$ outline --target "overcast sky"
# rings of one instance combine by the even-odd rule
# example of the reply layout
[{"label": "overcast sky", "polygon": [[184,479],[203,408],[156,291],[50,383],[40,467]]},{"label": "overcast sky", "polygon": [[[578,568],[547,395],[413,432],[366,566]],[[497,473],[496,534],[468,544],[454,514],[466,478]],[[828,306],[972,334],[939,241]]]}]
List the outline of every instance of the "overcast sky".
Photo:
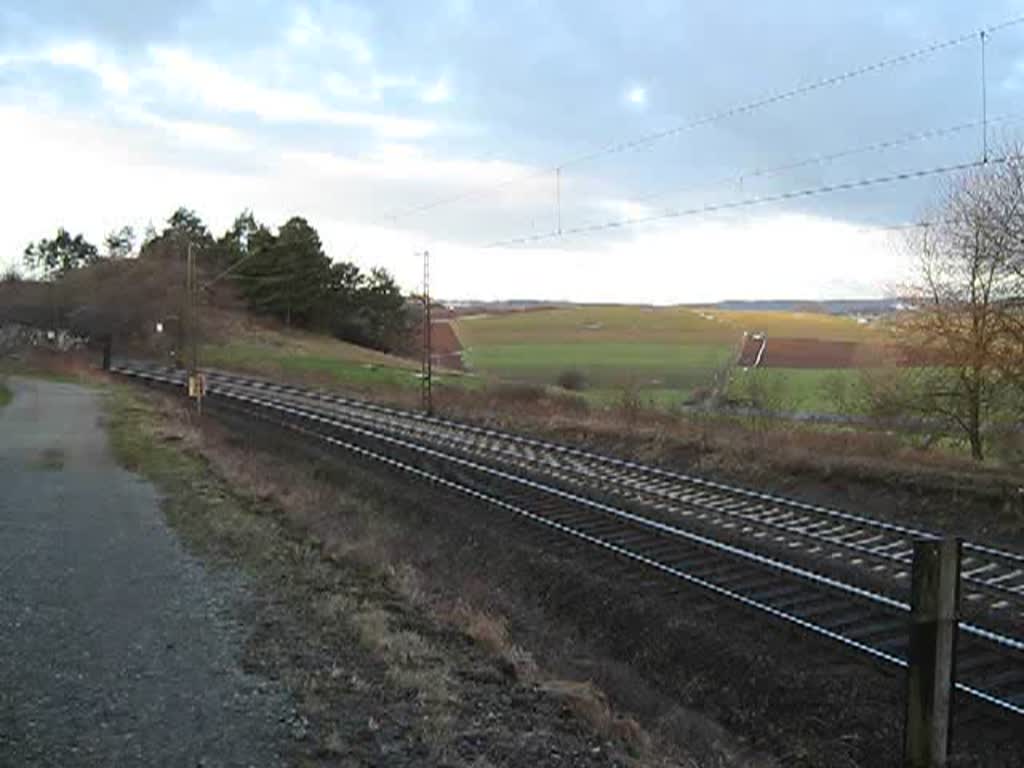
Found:
[{"label": "overcast sky", "polygon": [[[981,148],[981,45],[977,39],[761,108],[687,128],[700,118],[783,91],[1024,15],[1024,0],[987,2],[862,0],[858,2],[566,1],[291,3],[284,1],[4,0],[0,13],[0,265],[17,262],[26,243],[64,226],[96,241],[121,224],[158,227],[179,204],[194,208],[218,234],[245,207],[273,226],[301,214],[319,229],[330,256],[390,268],[410,290],[420,284],[417,250],[432,250],[434,293],[449,298],[536,298],[669,303],[737,298],[873,297],[904,277],[908,263],[897,232],[877,228],[921,218],[944,185],[942,176],[913,181],[507,246],[493,243],[543,234],[562,230],[974,160]],[[986,43],[988,135],[995,145],[1024,132],[1024,28],[1023,24],[991,32]],[[578,160],[609,145],[679,127],[669,136],[636,148]],[[776,167],[889,141],[895,145],[775,172]]]}]

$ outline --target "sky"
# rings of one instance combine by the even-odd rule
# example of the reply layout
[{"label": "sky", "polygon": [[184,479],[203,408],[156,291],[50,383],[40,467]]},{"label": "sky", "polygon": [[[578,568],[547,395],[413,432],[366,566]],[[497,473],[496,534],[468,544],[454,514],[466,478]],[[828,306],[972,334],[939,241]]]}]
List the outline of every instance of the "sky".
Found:
[{"label": "sky", "polygon": [[[909,277],[913,258],[897,225],[928,217],[955,174],[946,173],[825,194],[747,205],[758,198],[976,161],[983,153],[983,129],[993,154],[1024,132],[1024,23],[990,31],[984,41],[984,78],[980,30],[1024,15],[1024,0],[982,2],[865,0],[858,3],[636,0],[365,2],[66,0],[4,0],[0,15],[0,267],[20,262],[24,245],[64,227],[96,242],[121,225],[160,227],[177,206],[191,207],[219,234],[244,208],[274,227],[299,214],[318,229],[330,257],[389,269],[409,291],[421,287],[421,251],[430,250],[432,294],[449,299],[551,299],[671,304],[729,299],[870,297],[884,295]],[[962,42],[758,106],[766,98],[961,36]],[[627,222],[582,233],[586,226]]]}]

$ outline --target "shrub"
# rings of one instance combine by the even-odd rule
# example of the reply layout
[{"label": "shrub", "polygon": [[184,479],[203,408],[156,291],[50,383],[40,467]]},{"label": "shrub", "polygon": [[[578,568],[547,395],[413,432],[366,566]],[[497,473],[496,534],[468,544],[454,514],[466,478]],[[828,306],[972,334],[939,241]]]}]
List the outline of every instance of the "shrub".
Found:
[{"label": "shrub", "polygon": [[583,373],[577,369],[566,369],[559,374],[556,380],[557,385],[562,388],[571,391],[580,391],[586,388],[586,379]]}]

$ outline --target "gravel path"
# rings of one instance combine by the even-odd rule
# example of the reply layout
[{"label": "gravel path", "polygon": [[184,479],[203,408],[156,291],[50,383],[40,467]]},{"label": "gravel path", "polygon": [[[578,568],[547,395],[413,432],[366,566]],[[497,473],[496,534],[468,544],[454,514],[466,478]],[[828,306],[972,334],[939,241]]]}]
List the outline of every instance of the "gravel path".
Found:
[{"label": "gravel path", "polygon": [[0,411],[0,766],[271,766],[289,764],[290,725],[295,711],[278,688],[239,669],[244,635],[231,617],[248,597],[235,576],[207,571],[183,550],[164,522],[154,487],[116,465],[107,446],[98,393],[75,385],[12,378],[13,401]]}]

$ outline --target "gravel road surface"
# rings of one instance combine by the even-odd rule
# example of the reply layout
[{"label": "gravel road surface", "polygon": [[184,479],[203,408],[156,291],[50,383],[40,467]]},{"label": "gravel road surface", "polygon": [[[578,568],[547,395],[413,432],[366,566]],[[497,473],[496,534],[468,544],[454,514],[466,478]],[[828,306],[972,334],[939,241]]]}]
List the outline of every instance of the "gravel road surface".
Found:
[{"label": "gravel road surface", "polygon": [[245,635],[231,617],[247,598],[244,586],[235,575],[206,570],[183,550],[164,522],[155,488],[115,464],[106,441],[99,393],[75,385],[14,378],[14,400],[0,411],[0,766],[272,766],[288,764],[293,707],[277,687],[241,671],[239,662]]}]

